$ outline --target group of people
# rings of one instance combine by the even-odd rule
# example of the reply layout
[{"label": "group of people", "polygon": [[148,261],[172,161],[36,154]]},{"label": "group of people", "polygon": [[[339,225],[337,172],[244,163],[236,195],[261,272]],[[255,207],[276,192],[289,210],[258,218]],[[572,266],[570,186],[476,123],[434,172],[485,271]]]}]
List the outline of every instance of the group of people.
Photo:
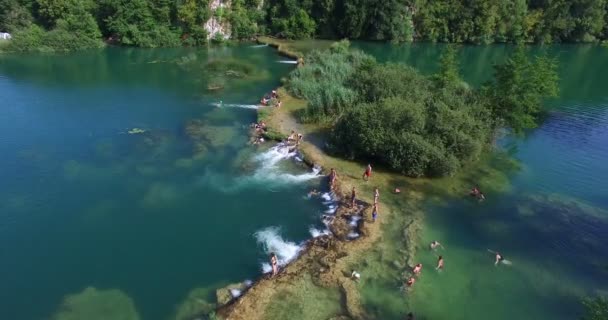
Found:
[{"label": "group of people", "polygon": [[287,142],[288,144],[291,143],[295,144],[297,147],[301,143],[303,139],[303,135],[300,133],[298,133],[294,130],[292,130],[290,134],[287,138]]},{"label": "group of people", "polygon": [[252,144],[256,145],[260,144],[264,142],[264,133],[265,133],[267,129],[267,124],[263,121],[258,122],[260,123],[252,123],[250,127],[255,130],[255,136],[254,134]]},{"label": "group of people", "polygon": [[282,103],[276,90],[272,90],[270,94],[267,94],[263,96],[260,102],[261,106],[269,106],[274,100],[274,106],[278,108],[280,108]]}]

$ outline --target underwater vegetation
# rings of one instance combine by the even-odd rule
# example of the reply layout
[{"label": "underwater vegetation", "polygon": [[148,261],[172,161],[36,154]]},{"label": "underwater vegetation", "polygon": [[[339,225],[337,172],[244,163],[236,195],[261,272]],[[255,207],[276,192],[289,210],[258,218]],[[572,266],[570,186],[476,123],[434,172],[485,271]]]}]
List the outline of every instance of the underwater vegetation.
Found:
[{"label": "underwater vegetation", "polygon": [[88,287],[79,293],[66,296],[58,310],[53,316],[51,320],[106,320],[110,319],[115,320],[140,320],[139,315],[131,298],[121,291],[116,289],[104,290],[99,290],[93,287]]}]

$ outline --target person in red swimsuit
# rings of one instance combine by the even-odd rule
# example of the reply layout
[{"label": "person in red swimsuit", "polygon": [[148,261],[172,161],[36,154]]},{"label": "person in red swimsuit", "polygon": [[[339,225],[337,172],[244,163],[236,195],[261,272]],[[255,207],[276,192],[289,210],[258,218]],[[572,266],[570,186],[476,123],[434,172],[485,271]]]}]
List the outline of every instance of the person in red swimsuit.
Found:
[{"label": "person in red swimsuit", "polygon": [[365,171],[363,175],[363,179],[366,181],[368,181],[371,176],[372,172],[372,168],[370,164],[368,164]]}]

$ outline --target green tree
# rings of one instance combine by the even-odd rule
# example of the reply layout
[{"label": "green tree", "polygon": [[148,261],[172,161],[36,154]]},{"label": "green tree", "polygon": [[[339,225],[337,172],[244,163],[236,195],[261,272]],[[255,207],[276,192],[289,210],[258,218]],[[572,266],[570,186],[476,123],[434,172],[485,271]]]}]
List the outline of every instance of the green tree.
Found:
[{"label": "green tree", "polygon": [[207,32],[203,26],[210,17],[211,13],[208,7],[209,5],[208,0],[184,0],[177,8],[177,18],[185,33],[186,43],[190,45],[201,45],[207,43]]},{"label": "green tree", "polygon": [[176,46],[180,44],[179,31],[172,29],[170,25],[157,22],[149,3],[145,0],[104,0],[101,5],[105,8],[103,10],[108,16],[103,19],[105,23],[105,29],[113,36],[117,37],[121,44],[134,46],[149,47]]},{"label": "green tree", "polygon": [[491,101],[494,115],[517,132],[521,132],[525,129],[536,127],[541,110],[541,103],[544,98],[553,97],[558,94],[558,81],[556,61],[546,56],[540,56],[531,61],[526,55],[524,48],[520,47],[503,64],[495,65],[495,80],[486,87],[487,94]]},{"label": "green tree", "polygon": [[580,320],[604,320],[608,319],[608,299],[599,296],[594,298],[588,298],[583,300],[583,304],[585,308],[585,315]]},{"label": "green tree", "polygon": [[33,20],[32,16],[30,12],[26,7],[22,5],[16,0],[0,0],[0,32],[7,32],[11,33],[16,31],[22,29],[26,28],[30,26]]},{"label": "green tree", "polygon": [[435,76],[437,83],[441,86],[446,86],[455,85],[461,83],[460,72],[460,65],[458,59],[458,51],[454,45],[448,45],[443,51],[439,60],[440,64],[439,72]]}]

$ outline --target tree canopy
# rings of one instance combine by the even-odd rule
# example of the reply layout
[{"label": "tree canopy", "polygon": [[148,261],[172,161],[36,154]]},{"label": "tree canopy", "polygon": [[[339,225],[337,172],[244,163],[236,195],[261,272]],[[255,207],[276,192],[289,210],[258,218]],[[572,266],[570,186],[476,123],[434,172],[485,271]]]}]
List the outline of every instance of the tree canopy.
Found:
[{"label": "tree canopy", "polygon": [[370,56],[348,48],[348,42],[340,42],[327,51],[315,51],[305,58],[306,64],[292,72],[287,82],[287,88],[297,96],[310,102],[302,118],[306,121],[324,122],[332,128],[329,145],[331,150],[348,158],[381,163],[392,169],[410,176],[440,176],[451,175],[467,163],[475,161],[493,138],[495,130],[503,126],[511,127],[517,131],[533,126],[538,120],[542,99],[557,94],[557,79],[554,62],[545,56],[529,60],[521,48],[503,64],[496,66],[495,80],[480,89],[472,89],[462,81],[459,72],[458,53],[455,47],[448,46],[442,55],[438,73],[430,76],[421,75],[418,71],[404,64],[378,63]]},{"label": "tree canopy", "polygon": [[[149,47],[185,45],[199,45],[209,42],[205,25],[213,16],[229,30],[234,39],[247,39],[264,34],[293,39],[318,37],[335,39],[340,38],[392,41],[422,41],[463,43],[524,42],[589,42],[608,39],[608,0],[500,0],[388,0],[378,1],[356,0],[246,0],[218,1],[197,0],[0,0],[0,32],[18,33],[14,50],[67,50],[100,46],[103,38],[123,45]],[[87,21],[81,25],[59,26],[58,21],[66,21],[77,16]],[[68,35],[80,27],[88,29],[76,35]],[[99,33],[91,33],[91,29],[99,29]],[[88,38],[80,41],[85,34]],[[55,30],[54,34],[46,34]]]}]

